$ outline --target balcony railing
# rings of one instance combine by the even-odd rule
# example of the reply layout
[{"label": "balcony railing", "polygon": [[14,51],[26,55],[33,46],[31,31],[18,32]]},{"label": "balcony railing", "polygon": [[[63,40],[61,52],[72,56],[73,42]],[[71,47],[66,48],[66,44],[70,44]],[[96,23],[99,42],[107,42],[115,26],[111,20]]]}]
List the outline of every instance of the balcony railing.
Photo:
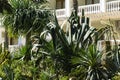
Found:
[{"label": "balcony railing", "polygon": [[107,2],[106,4],[107,12],[114,11],[120,11],[120,1],[110,1],[112,2]]},{"label": "balcony railing", "polygon": [[100,12],[100,4],[93,4],[91,5],[79,6],[78,9],[78,14],[81,14],[82,13],[82,9],[84,9],[85,13],[85,14],[98,13]]},{"label": "balcony railing", "polygon": [[[101,7],[100,3],[96,4],[89,5],[79,6],[78,9],[78,15],[82,15],[81,14],[83,8],[85,12],[85,14],[92,14],[101,13],[102,12],[100,8],[101,8]],[[106,12],[116,11],[120,11],[120,0],[118,0],[114,1],[106,2]],[[58,9],[57,11],[56,9],[56,14],[58,18],[61,17],[66,17],[66,16],[65,12],[66,14],[65,9]]]},{"label": "balcony railing", "polygon": [[58,18],[61,17],[65,17],[65,12],[66,14],[65,9],[57,9],[56,11],[56,15]]}]

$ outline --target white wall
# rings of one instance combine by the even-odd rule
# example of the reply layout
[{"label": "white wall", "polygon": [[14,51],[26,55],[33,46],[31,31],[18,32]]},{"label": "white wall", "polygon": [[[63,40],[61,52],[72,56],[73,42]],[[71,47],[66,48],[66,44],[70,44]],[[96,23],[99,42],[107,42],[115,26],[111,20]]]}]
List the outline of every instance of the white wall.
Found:
[{"label": "white wall", "polygon": [[115,0],[106,0],[107,2],[112,1],[117,1]]},{"label": "white wall", "polygon": [[3,35],[4,29],[1,25],[0,27],[0,43],[3,43],[4,41],[4,36],[3,38],[4,33]]},{"label": "white wall", "polygon": [[4,34],[3,33],[5,29],[4,28],[2,25],[2,14],[0,14],[0,44],[4,42],[4,36],[3,38]]}]

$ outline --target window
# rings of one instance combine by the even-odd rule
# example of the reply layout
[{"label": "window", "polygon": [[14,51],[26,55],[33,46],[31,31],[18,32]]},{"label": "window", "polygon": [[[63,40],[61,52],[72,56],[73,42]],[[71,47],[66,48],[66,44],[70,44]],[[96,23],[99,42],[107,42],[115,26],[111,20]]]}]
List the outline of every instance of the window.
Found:
[{"label": "window", "polygon": [[116,0],[107,0],[107,2],[114,1]]},{"label": "window", "polygon": [[14,45],[18,44],[18,38],[9,37],[9,43],[10,45]]},{"label": "window", "polygon": [[65,8],[65,0],[56,0],[56,9],[60,9]]},{"label": "window", "polygon": [[85,0],[85,3],[86,5],[99,3],[99,0]]}]

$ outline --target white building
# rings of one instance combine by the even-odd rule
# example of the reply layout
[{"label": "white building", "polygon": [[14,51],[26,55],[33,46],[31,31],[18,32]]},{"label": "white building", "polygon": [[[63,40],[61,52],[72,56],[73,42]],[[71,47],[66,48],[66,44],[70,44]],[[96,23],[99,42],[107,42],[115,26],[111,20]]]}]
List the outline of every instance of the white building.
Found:
[{"label": "white building", "polygon": [[[117,31],[118,35],[117,33],[117,38],[120,39],[120,0],[78,0],[78,15],[81,16],[82,9],[84,9],[85,13],[85,16],[90,18],[90,24],[95,27],[98,28],[104,27],[105,25],[103,24],[111,24],[115,26],[114,29]],[[73,0],[49,0],[50,6],[51,8],[56,10],[56,14],[60,24],[70,16],[71,12],[73,5],[72,7],[73,3],[72,5],[73,1],[72,3]],[[4,42],[4,29],[5,28],[1,27],[2,25],[0,24],[0,43]],[[19,43],[17,42],[19,41],[14,41],[15,44]],[[25,41],[24,39],[23,43]]]},{"label": "white building", "polygon": [[[120,40],[120,34],[119,36],[120,32],[120,0],[78,0],[78,15],[81,16],[82,9],[86,10],[85,11],[85,16],[90,18],[90,21],[91,25],[97,28],[100,28],[106,26],[103,24],[110,24],[115,26],[114,28],[118,33],[118,37]],[[73,0],[50,0],[51,7],[54,9],[56,9],[56,14],[59,21],[59,23],[63,23],[63,22],[66,18],[70,16],[71,11],[72,7],[73,3],[72,5],[73,1],[72,3]]]}]

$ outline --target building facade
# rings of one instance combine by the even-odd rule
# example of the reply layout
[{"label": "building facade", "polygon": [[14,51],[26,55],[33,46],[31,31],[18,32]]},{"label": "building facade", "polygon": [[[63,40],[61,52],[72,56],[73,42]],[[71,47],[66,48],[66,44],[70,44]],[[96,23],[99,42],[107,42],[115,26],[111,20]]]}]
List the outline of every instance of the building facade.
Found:
[{"label": "building facade", "polygon": [[[90,18],[91,25],[97,28],[100,28],[105,26],[106,25],[110,25],[114,26],[114,28],[117,32],[117,38],[120,39],[120,34],[119,36],[120,32],[120,0],[78,0],[78,15],[81,16],[82,9],[84,9],[85,13],[85,16]],[[72,9],[73,2],[72,1],[74,0],[50,0],[51,8],[56,9],[56,14],[60,24],[64,22],[63,21],[69,17],[71,13]]]},{"label": "building facade", "polygon": [[[119,39],[120,41],[120,0],[78,0],[78,15],[81,16],[82,10],[83,8],[85,12],[85,16],[90,18],[90,22],[91,26],[93,26],[97,28],[99,28],[104,27],[107,23],[107,25],[111,25],[114,26],[115,31],[116,29],[117,35],[117,39]],[[49,4],[51,8],[52,9],[56,10],[56,14],[60,24],[62,24],[71,14],[73,6],[73,2],[72,1],[74,0],[49,0]],[[0,43],[3,43],[4,41],[4,27],[2,27],[1,23],[0,26]],[[19,45],[18,44],[20,40],[19,38],[18,40],[14,41],[15,45]],[[24,45],[25,42],[25,41],[26,40],[22,39]],[[10,42],[12,41],[9,38]],[[1,21],[2,21],[1,17],[0,20]]]}]

